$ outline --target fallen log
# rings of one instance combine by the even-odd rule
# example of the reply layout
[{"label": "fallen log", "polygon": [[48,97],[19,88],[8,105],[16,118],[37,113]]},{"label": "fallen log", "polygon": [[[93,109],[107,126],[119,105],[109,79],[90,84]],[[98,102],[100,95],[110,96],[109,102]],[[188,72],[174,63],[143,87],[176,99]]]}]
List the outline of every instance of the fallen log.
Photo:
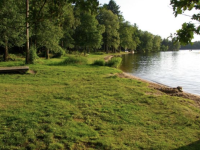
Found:
[{"label": "fallen log", "polygon": [[0,67],[0,73],[22,73],[20,74],[25,73],[29,70],[29,67],[27,66],[19,66],[15,67]]}]

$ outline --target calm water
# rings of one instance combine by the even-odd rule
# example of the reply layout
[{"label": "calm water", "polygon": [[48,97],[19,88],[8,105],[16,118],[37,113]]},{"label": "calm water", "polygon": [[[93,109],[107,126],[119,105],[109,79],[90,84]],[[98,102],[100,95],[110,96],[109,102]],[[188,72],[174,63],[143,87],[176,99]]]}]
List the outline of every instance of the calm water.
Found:
[{"label": "calm water", "polygon": [[184,91],[191,93],[200,95],[200,50],[192,50],[194,51],[184,50],[185,51],[180,50],[182,51],[172,52],[165,52],[146,54],[131,54],[123,55],[123,60],[121,68],[123,71],[138,77],[155,82],[167,85],[168,86],[173,87],[182,86]]}]

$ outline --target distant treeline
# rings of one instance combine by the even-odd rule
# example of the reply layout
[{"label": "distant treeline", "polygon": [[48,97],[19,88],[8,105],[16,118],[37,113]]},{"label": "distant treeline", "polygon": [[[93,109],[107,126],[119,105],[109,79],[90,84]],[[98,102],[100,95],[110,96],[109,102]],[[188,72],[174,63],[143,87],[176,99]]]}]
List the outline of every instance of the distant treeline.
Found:
[{"label": "distant treeline", "polygon": [[[84,1],[76,0],[68,0],[70,1],[62,0],[57,1],[35,0],[29,0],[29,14],[26,20],[26,5],[25,1],[7,0],[0,0],[0,34],[1,32],[0,41],[0,54],[3,54],[4,61],[8,60],[10,52],[15,53],[26,54],[26,58],[28,59],[34,56],[35,58],[34,50],[37,55],[49,58],[49,52],[55,57],[59,57],[66,53],[75,51],[86,54],[87,53],[100,51],[109,53],[110,52],[120,52],[121,50],[125,50],[141,52],[154,52],[172,50],[179,50],[179,44],[173,45],[173,42],[167,39],[163,39],[158,35],[154,35],[147,31],[140,30],[136,24],[133,25],[124,19],[122,12],[118,9],[121,7],[117,5],[114,0],[110,0],[109,4],[104,4],[103,6],[99,6],[97,0]],[[26,44],[29,39],[30,43],[30,52],[27,51]],[[29,33],[28,38],[26,32],[29,28]],[[28,28],[25,26],[28,22]]]},{"label": "distant treeline", "polygon": [[185,46],[181,46],[181,48],[179,49],[183,50],[188,49],[186,50],[196,49],[200,49],[200,41],[197,41],[192,44],[194,45],[191,45],[189,44]]}]

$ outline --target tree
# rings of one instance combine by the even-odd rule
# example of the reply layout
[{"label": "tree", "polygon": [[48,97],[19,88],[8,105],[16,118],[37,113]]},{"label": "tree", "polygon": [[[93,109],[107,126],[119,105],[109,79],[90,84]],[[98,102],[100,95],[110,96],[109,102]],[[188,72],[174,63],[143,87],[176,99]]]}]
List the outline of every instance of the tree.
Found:
[{"label": "tree", "polygon": [[[182,29],[179,29],[176,34],[175,40],[180,42],[183,45],[190,43],[190,44],[192,43],[191,41],[194,37],[194,33],[198,34],[199,36],[200,32],[200,25],[197,27],[195,27],[195,24],[191,23],[185,23],[182,25]],[[199,0],[171,0],[171,5],[172,5],[175,16],[177,16],[184,13],[184,11],[189,10],[189,11],[193,9],[199,10],[200,8],[200,4]],[[190,18],[193,20],[200,21],[200,13],[196,14],[195,14]]]},{"label": "tree", "polygon": [[141,42],[139,46],[138,47],[137,51],[142,52],[152,52],[153,48],[153,43],[154,35],[153,35],[150,33],[146,31],[139,31],[139,37]]},{"label": "tree", "polygon": [[42,22],[38,25],[37,37],[38,41],[38,47],[45,47],[46,49],[46,59],[49,59],[49,51],[58,52],[62,53],[61,52],[63,51],[61,47],[59,46],[59,42],[60,40],[63,36],[63,32],[61,28],[62,27],[57,26],[54,22],[49,20],[46,20]]},{"label": "tree", "polygon": [[102,38],[102,34],[104,31],[104,26],[100,25],[99,24],[95,17],[95,16],[88,12],[85,12],[81,14],[80,19],[81,24],[76,28],[74,38],[76,42],[76,45],[78,45],[82,47],[83,50],[84,48],[84,55],[88,49],[89,52],[88,48],[99,48],[101,46]]},{"label": "tree", "polygon": [[162,40],[161,37],[156,35],[155,37],[154,35],[153,43],[153,47],[152,51],[155,52],[156,52],[160,51],[161,43]]},{"label": "tree", "polygon": [[161,43],[161,50],[164,51],[175,51],[179,50],[180,47],[180,43],[179,42],[175,42],[173,38],[172,39],[172,40],[167,39],[163,39]]},{"label": "tree", "polygon": [[124,48],[125,49],[136,50],[136,48],[139,43],[140,42],[136,32],[137,32],[137,28],[136,26],[132,26],[129,22],[123,22],[121,23],[120,24],[119,32],[120,36],[120,46]]},{"label": "tree", "polygon": [[60,25],[62,28],[64,35],[60,42],[60,43],[62,47],[63,48],[67,49],[69,48],[73,48],[75,43],[73,36],[75,32],[76,27],[80,25],[80,16],[79,18],[80,13],[79,13],[80,11],[70,4],[71,5],[65,5],[67,6],[63,7],[64,13],[63,11],[62,17],[60,17],[62,21]]},{"label": "tree", "polygon": [[119,23],[117,15],[115,15],[109,10],[104,9],[102,10],[101,11],[98,17],[98,19],[100,24],[105,26],[105,33],[103,35],[103,39],[105,48],[107,53],[108,53],[108,48],[111,48],[111,46],[114,50],[115,51],[118,47],[120,43],[120,39],[118,30],[119,28]]},{"label": "tree", "polygon": [[107,9],[112,11],[114,15],[115,14],[118,16],[120,16],[120,12],[121,13],[119,9],[120,9],[120,6],[116,4],[117,3],[113,0],[110,0],[108,4],[104,4],[104,7]]},{"label": "tree", "polygon": [[8,59],[8,49],[17,45],[17,46],[21,46],[24,44],[25,40],[24,30],[25,26],[24,25],[25,15],[21,14],[23,13],[19,13],[20,11],[20,6],[18,5],[22,4],[14,0],[1,0],[0,11],[0,32],[1,36],[0,37],[0,45],[4,47],[4,61],[7,61]]},{"label": "tree", "polygon": [[58,22],[62,22],[61,18],[60,17],[64,12],[63,8],[70,3],[74,3],[75,4],[83,10],[87,11],[90,10],[95,13],[99,4],[100,3],[96,0],[67,0],[69,1],[63,0],[56,1],[40,0],[41,1],[35,0],[31,0],[30,5],[30,11],[28,11],[29,9],[29,0],[25,0],[27,1],[27,12],[29,13],[26,20],[27,22],[27,48],[26,63],[29,63],[29,54],[28,56],[29,50],[29,37],[30,39],[28,32],[29,34],[28,28],[34,25],[35,27],[35,32],[37,32],[37,24],[44,22],[48,20],[55,22],[55,20]]}]

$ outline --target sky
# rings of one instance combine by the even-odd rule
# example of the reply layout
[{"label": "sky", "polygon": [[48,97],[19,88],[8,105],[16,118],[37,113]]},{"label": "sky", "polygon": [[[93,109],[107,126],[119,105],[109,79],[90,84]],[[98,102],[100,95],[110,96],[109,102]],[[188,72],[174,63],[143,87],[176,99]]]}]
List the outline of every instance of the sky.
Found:
[{"label": "sky", "polygon": [[[192,17],[190,17],[183,15],[178,15],[176,18],[173,13],[173,10],[170,4],[170,0],[115,0],[116,4],[120,6],[120,10],[126,21],[128,21],[132,24],[136,23],[140,30],[147,31],[155,35],[159,35],[163,38],[165,38],[169,37],[171,33],[174,34],[179,29],[181,29],[183,23],[186,22],[192,22],[198,25],[199,25],[199,23],[190,19]],[[110,0],[99,0],[100,4],[104,5],[104,3],[108,4]],[[195,35],[193,41],[200,41],[200,35]],[[192,16],[192,14],[196,12],[195,11],[185,12],[186,15]]]}]

